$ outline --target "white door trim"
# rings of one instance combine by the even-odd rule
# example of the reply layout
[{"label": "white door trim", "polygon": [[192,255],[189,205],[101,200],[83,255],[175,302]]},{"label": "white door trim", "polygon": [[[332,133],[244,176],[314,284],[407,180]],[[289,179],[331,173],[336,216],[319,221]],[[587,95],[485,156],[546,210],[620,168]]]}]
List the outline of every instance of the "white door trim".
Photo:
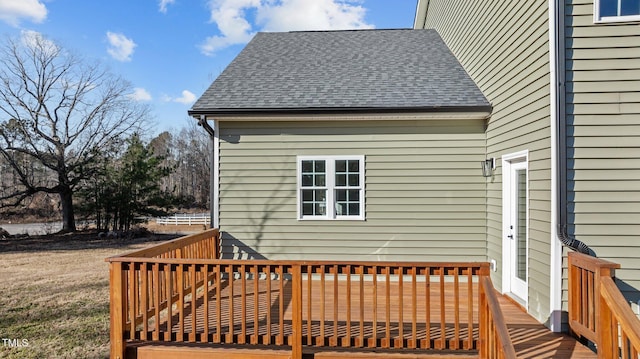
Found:
[{"label": "white door trim", "polygon": [[524,168],[527,172],[527,188],[526,213],[527,249],[529,246],[528,242],[529,234],[529,187],[528,162],[528,150],[524,150],[502,156],[502,238],[502,292],[506,294],[511,293],[516,294],[520,300],[524,301],[524,305],[528,310],[528,278],[529,272],[528,254],[527,257],[527,280],[525,285],[519,291],[512,287],[512,240],[509,236],[513,233],[510,227],[511,219],[511,203],[512,179],[511,177],[513,165],[525,164]]}]

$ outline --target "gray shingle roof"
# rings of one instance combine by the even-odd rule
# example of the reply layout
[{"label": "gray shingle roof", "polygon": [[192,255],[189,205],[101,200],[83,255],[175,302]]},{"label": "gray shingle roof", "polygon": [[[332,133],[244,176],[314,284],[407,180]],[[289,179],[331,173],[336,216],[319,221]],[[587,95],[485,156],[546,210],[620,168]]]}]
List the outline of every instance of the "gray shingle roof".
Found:
[{"label": "gray shingle roof", "polygon": [[398,29],[394,30],[370,30],[258,33],[203,94],[192,107],[189,114],[244,113],[279,111],[378,111],[382,110],[417,111],[455,110],[460,111],[490,111],[490,104],[447,47],[435,30]]}]

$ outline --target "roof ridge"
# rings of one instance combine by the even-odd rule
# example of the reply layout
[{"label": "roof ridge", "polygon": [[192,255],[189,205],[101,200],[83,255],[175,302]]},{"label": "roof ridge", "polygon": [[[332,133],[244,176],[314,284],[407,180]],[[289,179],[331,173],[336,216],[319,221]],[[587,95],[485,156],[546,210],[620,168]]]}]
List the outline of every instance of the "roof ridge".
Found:
[{"label": "roof ridge", "polygon": [[422,30],[424,29],[401,28],[362,28],[360,29],[346,29],[324,30],[298,30],[286,31],[289,33],[302,33],[323,32],[354,32],[377,31],[388,31],[411,30]]}]

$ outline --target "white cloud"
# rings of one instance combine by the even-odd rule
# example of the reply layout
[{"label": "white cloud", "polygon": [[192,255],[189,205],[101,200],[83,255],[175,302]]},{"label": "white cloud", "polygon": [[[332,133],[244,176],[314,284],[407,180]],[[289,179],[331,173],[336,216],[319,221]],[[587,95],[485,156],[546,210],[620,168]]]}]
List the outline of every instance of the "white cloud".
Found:
[{"label": "white cloud", "polygon": [[312,1],[304,0],[282,0],[281,3],[270,6],[266,6],[258,12],[257,22],[263,25],[263,30],[268,31],[324,30],[337,30],[371,28],[374,26],[363,21],[367,10],[356,2],[329,0],[316,0]]},{"label": "white cloud", "polygon": [[163,95],[162,97],[162,101],[167,102],[175,102],[185,104],[190,104],[196,101],[197,98],[196,95],[191,92],[187,90],[183,90],[182,92],[182,96],[181,97],[173,98],[167,95]]},{"label": "white cloud", "polygon": [[17,27],[22,19],[25,18],[30,20],[36,23],[40,23],[46,19],[47,15],[47,9],[45,5],[38,0],[0,0],[0,20],[4,21],[10,25]]},{"label": "white cloud", "polygon": [[153,100],[151,95],[148,91],[143,88],[134,88],[134,92],[128,96],[135,101],[142,102],[149,101]]},{"label": "white cloud", "polygon": [[[329,30],[372,28],[373,25],[366,23],[364,19],[366,9],[360,5],[363,1],[355,0],[212,0],[208,3],[211,14],[211,22],[216,23],[220,34],[207,38],[201,46],[202,53],[212,55],[217,51],[232,45],[245,43],[249,41],[257,31]],[[255,19],[249,19],[249,14],[255,14]],[[252,27],[251,21],[257,25]]]},{"label": "white cloud", "polygon": [[175,0],[160,0],[159,3],[159,11],[163,13],[166,13],[167,11],[167,6],[175,3]]},{"label": "white cloud", "polygon": [[135,47],[137,46],[133,40],[126,37],[124,34],[118,33],[107,32],[107,38],[110,46],[106,51],[115,59],[124,62],[131,61],[131,57],[133,53]]},{"label": "white cloud", "polygon": [[59,50],[59,47],[52,41],[48,39],[42,34],[36,31],[30,30],[21,30],[21,40],[23,44],[29,47],[41,46],[46,49],[52,53]]}]

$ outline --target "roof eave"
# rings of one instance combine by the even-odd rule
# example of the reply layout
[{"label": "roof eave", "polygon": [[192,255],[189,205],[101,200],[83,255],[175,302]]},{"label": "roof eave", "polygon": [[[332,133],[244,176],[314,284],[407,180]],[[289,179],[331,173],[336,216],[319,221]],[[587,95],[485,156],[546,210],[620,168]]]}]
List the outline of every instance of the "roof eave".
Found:
[{"label": "roof eave", "polygon": [[438,120],[470,119],[485,120],[491,116],[492,108],[489,104],[485,106],[463,106],[408,108],[353,108],[349,109],[341,108],[294,108],[246,109],[192,109],[188,111],[189,116],[199,118],[204,117],[208,119],[247,121],[280,121],[308,119],[313,120],[339,120],[372,119],[385,120],[389,119]]},{"label": "roof eave", "polygon": [[344,115],[363,114],[393,114],[397,113],[406,114],[418,114],[431,113],[435,114],[458,113],[486,113],[490,115],[492,109],[492,105],[480,105],[476,106],[448,106],[406,107],[394,108],[386,107],[382,108],[372,107],[342,108],[242,108],[209,108],[191,109],[187,111],[190,116],[220,116],[231,115],[235,116],[250,115],[250,116],[263,115],[273,116],[278,115],[319,115],[324,114],[335,115],[346,114]]}]

